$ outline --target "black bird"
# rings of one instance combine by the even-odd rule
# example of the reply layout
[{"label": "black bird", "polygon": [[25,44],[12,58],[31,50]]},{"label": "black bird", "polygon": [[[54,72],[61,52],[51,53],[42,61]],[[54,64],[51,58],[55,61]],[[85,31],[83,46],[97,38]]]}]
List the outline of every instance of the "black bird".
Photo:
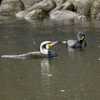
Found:
[{"label": "black bird", "polygon": [[63,42],[61,43],[66,45],[66,47],[75,49],[79,48],[82,49],[80,48],[85,48],[87,46],[86,37],[86,33],[82,32],[78,32],[77,35],[77,39],[75,40],[71,40],[61,41]]}]

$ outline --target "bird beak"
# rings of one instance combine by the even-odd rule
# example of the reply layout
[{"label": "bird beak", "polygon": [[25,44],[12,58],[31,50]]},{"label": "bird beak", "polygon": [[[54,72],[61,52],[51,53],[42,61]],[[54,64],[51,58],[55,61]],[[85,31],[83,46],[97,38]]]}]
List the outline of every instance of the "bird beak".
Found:
[{"label": "bird beak", "polygon": [[54,46],[58,44],[60,42],[58,41],[54,41],[53,43],[52,41],[52,46]]},{"label": "bird beak", "polygon": [[50,42],[52,43],[48,44],[49,48],[51,48],[58,44],[60,42],[56,41],[53,41],[55,42]]}]

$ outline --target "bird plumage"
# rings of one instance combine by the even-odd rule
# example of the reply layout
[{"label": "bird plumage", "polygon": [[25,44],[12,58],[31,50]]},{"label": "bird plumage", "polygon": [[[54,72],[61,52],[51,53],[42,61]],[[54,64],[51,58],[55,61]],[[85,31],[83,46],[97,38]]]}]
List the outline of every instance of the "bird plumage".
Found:
[{"label": "bird plumage", "polygon": [[77,35],[77,39],[75,40],[71,40],[73,39],[64,41],[61,42],[67,46],[65,47],[74,48],[82,48],[86,47],[87,44],[86,39],[86,34],[82,32],[79,32]]},{"label": "bird plumage", "polygon": [[46,57],[51,58],[56,56],[56,53],[50,49],[58,43],[57,41],[51,42],[53,41],[43,41],[40,45],[40,51],[35,51],[22,54],[14,55],[1,55],[1,58],[6,58],[17,59],[21,59],[34,58],[42,58]]}]

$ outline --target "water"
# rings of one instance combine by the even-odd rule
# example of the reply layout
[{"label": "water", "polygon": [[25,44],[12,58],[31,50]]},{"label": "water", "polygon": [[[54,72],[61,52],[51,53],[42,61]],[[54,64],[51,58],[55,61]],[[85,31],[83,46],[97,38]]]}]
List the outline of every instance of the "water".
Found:
[{"label": "water", "polygon": [[58,57],[50,60],[46,59],[28,59],[26,60],[0,59],[0,100],[99,100],[100,98],[100,61],[98,60],[100,57],[100,31],[99,24],[98,23],[94,24],[93,23],[88,26],[83,27],[79,25],[78,26],[70,25],[69,26],[65,25],[58,25],[55,23],[44,22],[38,23],[40,22],[33,23],[29,23],[24,21],[20,21],[16,20],[16,21],[5,23],[1,23],[0,26],[0,55],[3,54],[18,54],[32,51],[36,51],[39,50],[39,45],[42,41],[47,40],[64,40],[72,38],[75,38],[77,32],[79,31],[83,31],[87,33],[87,37],[88,45],[83,51],[76,50],[72,52],[70,52],[62,45],[58,45],[55,49],[58,54]]}]

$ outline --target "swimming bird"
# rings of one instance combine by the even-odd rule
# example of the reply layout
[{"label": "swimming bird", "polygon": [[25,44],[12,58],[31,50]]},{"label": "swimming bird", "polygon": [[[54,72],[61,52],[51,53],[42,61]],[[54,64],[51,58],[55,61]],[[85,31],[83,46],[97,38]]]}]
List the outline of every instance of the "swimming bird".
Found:
[{"label": "swimming bird", "polygon": [[66,47],[75,49],[80,48],[78,49],[85,48],[87,46],[86,37],[86,33],[82,32],[78,32],[77,37],[77,39],[75,40],[71,40],[61,41],[63,42],[61,43],[66,45]]},{"label": "swimming bird", "polygon": [[30,52],[24,54],[12,55],[1,55],[1,58],[10,58],[21,59],[34,58],[46,58],[44,57],[48,58],[51,58],[56,56],[56,53],[51,49],[59,42],[57,41],[43,41],[40,45],[40,51],[36,51]]}]

